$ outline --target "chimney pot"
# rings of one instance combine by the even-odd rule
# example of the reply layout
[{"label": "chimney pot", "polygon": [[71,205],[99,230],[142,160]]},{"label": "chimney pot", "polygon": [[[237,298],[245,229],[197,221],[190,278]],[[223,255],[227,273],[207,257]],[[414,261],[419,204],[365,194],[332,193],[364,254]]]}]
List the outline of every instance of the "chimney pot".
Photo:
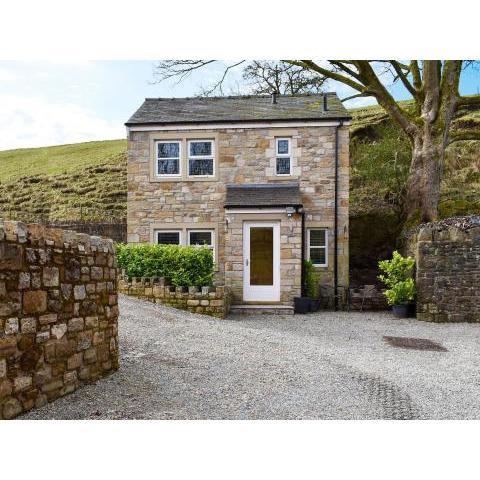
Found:
[{"label": "chimney pot", "polygon": [[324,111],[328,111],[328,103],[327,96],[325,93],[323,96],[323,109]]},{"label": "chimney pot", "polygon": [[271,102],[272,104],[276,104],[277,102],[277,93],[275,92],[273,92],[271,96]]}]

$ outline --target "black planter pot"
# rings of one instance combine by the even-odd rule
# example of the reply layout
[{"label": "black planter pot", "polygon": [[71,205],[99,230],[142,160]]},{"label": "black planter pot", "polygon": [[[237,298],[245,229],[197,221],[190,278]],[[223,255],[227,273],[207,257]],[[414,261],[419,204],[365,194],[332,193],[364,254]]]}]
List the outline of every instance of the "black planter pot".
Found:
[{"label": "black planter pot", "polygon": [[294,313],[303,314],[305,314],[311,311],[311,299],[308,297],[294,297]]},{"label": "black planter pot", "polygon": [[409,304],[408,305],[408,317],[411,318],[416,318],[416,303],[414,302]]},{"label": "black planter pot", "polygon": [[392,308],[393,314],[398,318],[408,318],[409,314],[410,306],[409,304],[405,304],[403,305],[393,305]]},{"label": "black planter pot", "polygon": [[317,299],[310,299],[310,311],[312,312],[316,312],[319,310],[321,303],[321,301]]}]

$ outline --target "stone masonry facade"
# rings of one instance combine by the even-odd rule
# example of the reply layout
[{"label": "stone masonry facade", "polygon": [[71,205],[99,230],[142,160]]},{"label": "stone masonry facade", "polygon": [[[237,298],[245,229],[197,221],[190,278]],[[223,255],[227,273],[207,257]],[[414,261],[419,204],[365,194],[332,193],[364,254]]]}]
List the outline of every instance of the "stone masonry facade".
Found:
[{"label": "stone masonry facade", "polygon": [[[215,284],[230,286],[233,293],[233,303],[242,303],[243,273],[242,223],[248,220],[275,220],[280,222],[281,236],[281,303],[292,305],[293,297],[301,294],[301,257],[302,253],[301,214],[295,214],[288,218],[287,213],[263,214],[225,211],[226,184],[256,184],[276,182],[299,182],[305,216],[305,228],[326,228],[328,237],[328,266],[315,268],[320,284],[333,284],[335,152],[335,126],[317,126],[253,128],[214,128],[216,129],[161,131],[129,131],[128,154],[128,213],[127,238],[129,243],[154,243],[154,229],[183,228],[206,228],[215,230],[217,268]],[[215,143],[215,178],[191,179],[184,174],[180,179],[158,180],[153,173],[155,140],[181,140],[184,153],[188,139],[213,139]],[[348,288],[348,210],[349,188],[349,138],[348,125],[339,127],[338,243],[338,260],[339,284]],[[290,137],[292,146],[292,174],[288,176],[274,176],[275,139],[279,137]]]},{"label": "stone masonry facade", "polygon": [[41,225],[0,220],[0,418],[8,419],[72,392],[82,385],[96,380],[118,369],[118,338],[117,271],[113,241],[75,232],[47,228]]},{"label": "stone masonry facade", "polygon": [[426,225],[422,227],[410,242],[410,252],[416,256],[417,307],[417,319],[436,322],[480,322],[480,217],[467,218],[458,219],[450,219],[446,221]]},{"label": "stone masonry facade", "polygon": [[198,287],[181,287],[165,286],[163,278],[135,278],[129,279],[125,277],[120,277],[118,284],[118,292],[155,303],[167,305],[172,307],[189,311],[195,313],[204,314],[220,318],[225,318],[229,313],[231,301],[231,293],[229,288],[222,286],[196,288]]}]

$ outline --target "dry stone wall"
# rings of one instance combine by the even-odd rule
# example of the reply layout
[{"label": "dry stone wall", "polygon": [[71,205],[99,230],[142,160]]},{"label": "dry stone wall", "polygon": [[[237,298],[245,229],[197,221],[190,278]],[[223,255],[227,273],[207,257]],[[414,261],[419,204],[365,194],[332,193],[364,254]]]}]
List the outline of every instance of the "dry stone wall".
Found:
[{"label": "dry stone wall", "polygon": [[204,314],[220,318],[225,318],[229,313],[232,297],[230,289],[224,286],[208,287],[202,287],[200,290],[195,287],[181,287],[165,286],[163,278],[129,278],[122,276],[118,282],[118,292],[156,303],[162,304],[196,313]]},{"label": "dry stone wall", "polygon": [[40,225],[0,220],[0,418],[8,419],[74,391],[83,384],[94,381],[118,369],[118,337],[117,272],[113,241],[59,229],[50,229]]},{"label": "dry stone wall", "polygon": [[480,217],[463,217],[425,225],[413,236],[409,243],[409,253],[415,255],[417,268],[416,277],[418,293],[417,297],[417,319],[422,320],[440,322],[480,322]]}]

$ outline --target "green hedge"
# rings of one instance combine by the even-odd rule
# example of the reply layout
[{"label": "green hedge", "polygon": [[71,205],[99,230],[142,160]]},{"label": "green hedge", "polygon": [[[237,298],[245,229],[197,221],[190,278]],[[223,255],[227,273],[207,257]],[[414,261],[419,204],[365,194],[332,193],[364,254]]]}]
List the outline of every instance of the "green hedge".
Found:
[{"label": "green hedge", "polygon": [[208,286],[212,284],[214,269],[214,264],[212,251],[205,247],[182,246],[176,245],[151,245],[147,244],[135,245],[117,244],[116,248],[118,264],[120,268],[124,269],[128,277],[164,277],[167,283],[174,286]]}]

